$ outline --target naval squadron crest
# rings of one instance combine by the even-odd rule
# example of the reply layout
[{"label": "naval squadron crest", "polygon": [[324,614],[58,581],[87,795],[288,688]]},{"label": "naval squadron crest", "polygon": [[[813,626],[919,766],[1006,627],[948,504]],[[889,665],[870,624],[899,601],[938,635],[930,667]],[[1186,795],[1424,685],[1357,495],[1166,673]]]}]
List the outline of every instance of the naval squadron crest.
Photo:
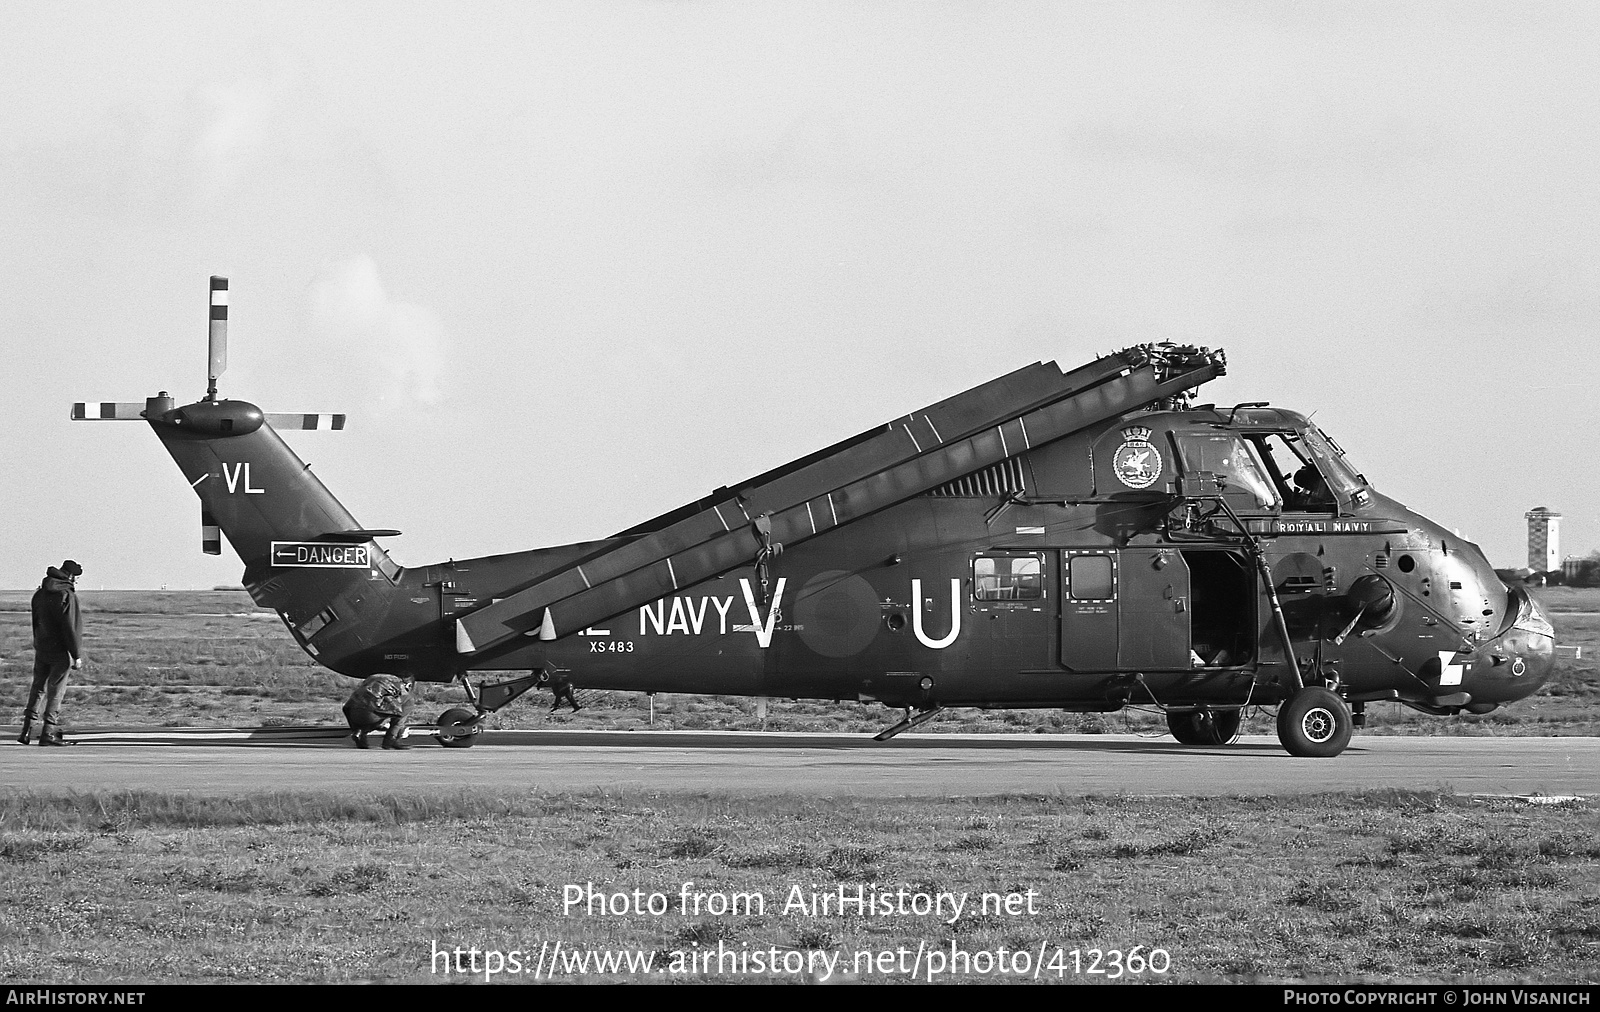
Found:
[{"label": "naval squadron crest", "polygon": [[1162,473],[1163,462],[1159,449],[1150,441],[1151,429],[1141,426],[1132,426],[1122,430],[1123,442],[1115,453],[1112,466],[1117,478],[1130,488],[1143,490],[1153,484]]}]

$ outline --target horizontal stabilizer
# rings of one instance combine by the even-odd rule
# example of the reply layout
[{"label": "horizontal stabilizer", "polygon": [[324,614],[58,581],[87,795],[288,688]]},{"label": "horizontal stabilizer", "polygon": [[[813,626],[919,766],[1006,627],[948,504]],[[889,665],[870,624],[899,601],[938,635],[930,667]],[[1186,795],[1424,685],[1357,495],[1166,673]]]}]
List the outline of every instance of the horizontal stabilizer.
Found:
[{"label": "horizontal stabilizer", "polygon": [[145,402],[76,402],[72,405],[71,420],[144,420]]},{"label": "horizontal stabilizer", "polygon": [[345,426],[346,414],[312,413],[265,413],[264,417],[268,424],[277,429],[306,430],[342,430]]}]

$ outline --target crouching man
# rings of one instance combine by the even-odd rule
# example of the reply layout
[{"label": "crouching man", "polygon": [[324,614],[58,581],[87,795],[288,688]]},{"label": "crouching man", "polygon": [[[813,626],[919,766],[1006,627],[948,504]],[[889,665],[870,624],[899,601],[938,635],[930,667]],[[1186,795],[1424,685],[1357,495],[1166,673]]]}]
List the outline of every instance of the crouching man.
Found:
[{"label": "crouching man", "polygon": [[388,674],[377,674],[367,678],[354,690],[343,709],[357,748],[368,748],[366,735],[381,728],[386,728],[383,745],[386,749],[404,750],[413,747],[405,739],[411,701],[412,679]]}]

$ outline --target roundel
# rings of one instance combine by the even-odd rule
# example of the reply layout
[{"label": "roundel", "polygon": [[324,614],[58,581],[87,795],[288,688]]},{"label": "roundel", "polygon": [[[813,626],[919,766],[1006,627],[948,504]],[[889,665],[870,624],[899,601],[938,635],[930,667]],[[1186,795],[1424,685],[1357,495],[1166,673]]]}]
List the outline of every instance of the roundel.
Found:
[{"label": "roundel", "polygon": [[815,652],[827,657],[842,658],[859,653],[871,643],[881,624],[881,609],[875,589],[863,577],[843,571],[831,570],[819,573],[805,583],[794,606],[794,620],[802,641]]}]

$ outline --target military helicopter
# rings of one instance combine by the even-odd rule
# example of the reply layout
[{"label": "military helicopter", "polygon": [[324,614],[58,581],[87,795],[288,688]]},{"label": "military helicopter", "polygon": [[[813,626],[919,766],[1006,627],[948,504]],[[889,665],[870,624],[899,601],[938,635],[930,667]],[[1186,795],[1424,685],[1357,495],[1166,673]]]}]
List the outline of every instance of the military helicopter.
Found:
[{"label": "military helicopter", "polygon": [[[245,565],[244,584],[256,603],[275,610],[300,646],[319,663],[349,677],[385,672],[432,682],[460,681],[472,704],[441,713],[434,732],[445,747],[471,746],[486,717],[534,686],[559,678],[584,688],[878,702],[905,712],[879,740],[921,724],[948,707],[1057,709],[1085,713],[1156,707],[1179,743],[1216,746],[1235,739],[1246,707],[1276,706],[1278,739],[1292,756],[1333,757],[1345,749],[1369,702],[1398,702],[1429,714],[1484,713],[1536,691],[1553,670],[1554,628],[1524,588],[1503,585],[1478,547],[1376,491],[1332,440],[1300,414],[1261,403],[1190,406],[1195,388],[1225,372],[1223,351],[1167,344],[1132,347],[1069,371],[1037,362],[597,541],[404,568],[378,542],[399,531],[362,527],[283,441],[276,429],[343,428],[343,415],[270,414],[216,391],[226,364],[227,278],[212,277],[209,390],[185,406],[164,391],[142,403],[77,403],[74,419],[146,421],[201,500],[202,550],[219,555],[224,534]],[[474,685],[481,672],[524,672]]]}]

